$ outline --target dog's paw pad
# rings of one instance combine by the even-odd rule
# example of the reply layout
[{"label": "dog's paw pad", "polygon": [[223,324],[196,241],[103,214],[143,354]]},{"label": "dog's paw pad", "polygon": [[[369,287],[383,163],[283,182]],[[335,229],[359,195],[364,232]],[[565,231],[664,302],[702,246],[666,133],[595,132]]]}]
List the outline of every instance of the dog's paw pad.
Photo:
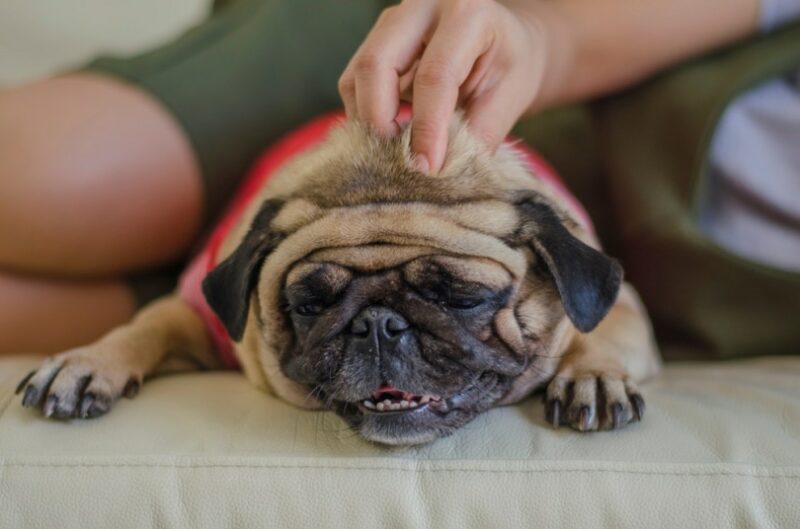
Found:
[{"label": "dog's paw pad", "polygon": [[40,367],[23,378],[15,392],[22,395],[22,406],[39,409],[45,417],[59,419],[82,418],[93,418],[105,414],[120,396],[133,397],[138,391],[142,377],[126,368],[109,363],[104,355],[99,351],[88,348],[83,348],[60,354],[45,360]]},{"label": "dog's paw pad", "polygon": [[545,396],[545,410],[546,420],[555,427],[566,425],[580,431],[608,430],[621,428],[631,422],[641,420],[645,409],[644,399],[632,382],[621,377],[607,374],[584,374],[576,376],[557,375],[549,384]]}]

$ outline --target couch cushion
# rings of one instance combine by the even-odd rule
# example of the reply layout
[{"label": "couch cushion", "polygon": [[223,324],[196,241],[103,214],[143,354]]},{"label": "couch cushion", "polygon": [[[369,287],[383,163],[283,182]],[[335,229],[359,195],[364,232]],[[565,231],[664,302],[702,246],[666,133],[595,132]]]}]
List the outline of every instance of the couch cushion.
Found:
[{"label": "couch cushion", "polygon": [[645,420],[621,431],[586,434],[546,426],[540,398],[487,413],[451,437],[414,449],[387,449],[360,441],[333,414],[299,411],[252,388],[236,373],[187,374],[153,380],[135,400],[120,402],[111,414],[96,421],[49,422],[21,406],[12,394],[16,381],[36,364],[35,358],[0,359],[0,527],[272,527],[516,527],[545,526],[568,527],[800,527],[800,358],[771,358],[724,363],[670,365],[662,377],[643,386],[648,406]]}]

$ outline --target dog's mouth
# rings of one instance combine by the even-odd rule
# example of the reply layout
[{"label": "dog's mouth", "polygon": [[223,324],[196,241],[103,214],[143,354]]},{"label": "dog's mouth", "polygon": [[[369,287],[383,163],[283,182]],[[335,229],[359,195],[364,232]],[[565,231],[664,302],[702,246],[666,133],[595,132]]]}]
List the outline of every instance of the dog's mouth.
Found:
[{"label": "dog's mouth", "polygon": [[374,391],[370,398],[353,403],[340,402],[345,410],[354,406],[362,416],[372,416],[381,417],[391,415],[416,415],[426,410],[433,413],[437,416],[443,417],[467,404],[473,400],[476,392],[485,395],[491,392],[500,382],[501,377],[491,373],[483,373],[471,384],[459,391],[447,397],[435,394],[414,394],[387,384],[383,384]]},{"label": "dog's mouth", "polygon": [[449,395],[429,393],[414,393],[383,383],[367,399],[361,398],[356,401],[327,399],[324,391],[319,391],[322,402],[329,402],[332,408],[367,440],[389,445],[413,445],[431,441],[450,433],[490,407],[507,389],[507,379],[495,373],[485,372],[478,375],[461,389]]},{"label": "dog's mouth", "polygon": [[386,384],[382,384],[379,388],[375,390],[370,398],[362,401],[358,404],[360,411],[366,414],[384,414],[407,413],[422,409],[430,406],[432,408],[440,408],[447,403],[439,395],[426,394],[422,395],[410,393]]}]

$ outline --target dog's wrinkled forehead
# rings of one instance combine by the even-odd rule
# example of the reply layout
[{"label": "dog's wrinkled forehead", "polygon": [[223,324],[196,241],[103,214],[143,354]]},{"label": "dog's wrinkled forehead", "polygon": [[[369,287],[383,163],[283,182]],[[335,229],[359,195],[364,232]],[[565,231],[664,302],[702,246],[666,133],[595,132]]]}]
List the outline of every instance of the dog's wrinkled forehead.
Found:
[{"label": "dog's wrinkled forehead", "polygon": [[[503,266],[489,259],[481,258],[436,254],[422,255],[407,261],[398,255],[393,259],[382,259],[378,267],[376,259],[368,258],[358,261],[352,259],[352,252],[342,248],[340,252],[326,252],[321,255],[316,255],[295,264],[286,276],[285,287],[293,287],[313,277],[315,285],[324,286],[330,294],[337,294],[347,287],[355,273],[378,273],[392,269],[399,269],[406,282],[419,286],[427,281],[454,281],[465,283],[481,284],[493,290],[501,290],[512,284],[512,276]],[[383,248],[382,254],[386,256],[392,254],[391,248]],[[343,257],[342,262],[336,262],[337,253]]]},{"label": "dog's wrinkled forehead", "polygon": [[284,173],[291,176],[275,186],[281,195],[302,198],[323,208],[351,207],[371,203],[423,202],[441,205],[449,205],[477,200],[506,199],[502,187],[493,183],[498,176],[496,160],[469,133],[462,119],[455,119],[451,127],[445,163],[442,169],[432,176],[417,172],[409,145],[411,132],[407,129],[394,138],[379,137],[357,122],[345,122],[334,129],[324,143]]}]

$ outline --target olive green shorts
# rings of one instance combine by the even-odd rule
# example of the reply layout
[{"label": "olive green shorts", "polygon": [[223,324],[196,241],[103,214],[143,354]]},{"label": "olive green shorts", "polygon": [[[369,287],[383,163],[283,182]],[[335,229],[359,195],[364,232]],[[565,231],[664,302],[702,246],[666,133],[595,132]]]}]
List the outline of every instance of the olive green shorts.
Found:
[{"label": "olive green shorts", "polygon": [[[237,0],[217,9],[209,19],[166,46],[132,58],[100,58],[87,65],[86,70],[114,76],[136,85],[157,99],[174,117],[188,137],[201,168],[205,191],[204,225],[208,228],[218,215],[259,152],[286,132],[318,114],[342,106],[337,91],[337,79],[388,0]],[[176,263],[172,268],[150,272],[130,280],[140,304],[173,289],[181,265]]]}]

